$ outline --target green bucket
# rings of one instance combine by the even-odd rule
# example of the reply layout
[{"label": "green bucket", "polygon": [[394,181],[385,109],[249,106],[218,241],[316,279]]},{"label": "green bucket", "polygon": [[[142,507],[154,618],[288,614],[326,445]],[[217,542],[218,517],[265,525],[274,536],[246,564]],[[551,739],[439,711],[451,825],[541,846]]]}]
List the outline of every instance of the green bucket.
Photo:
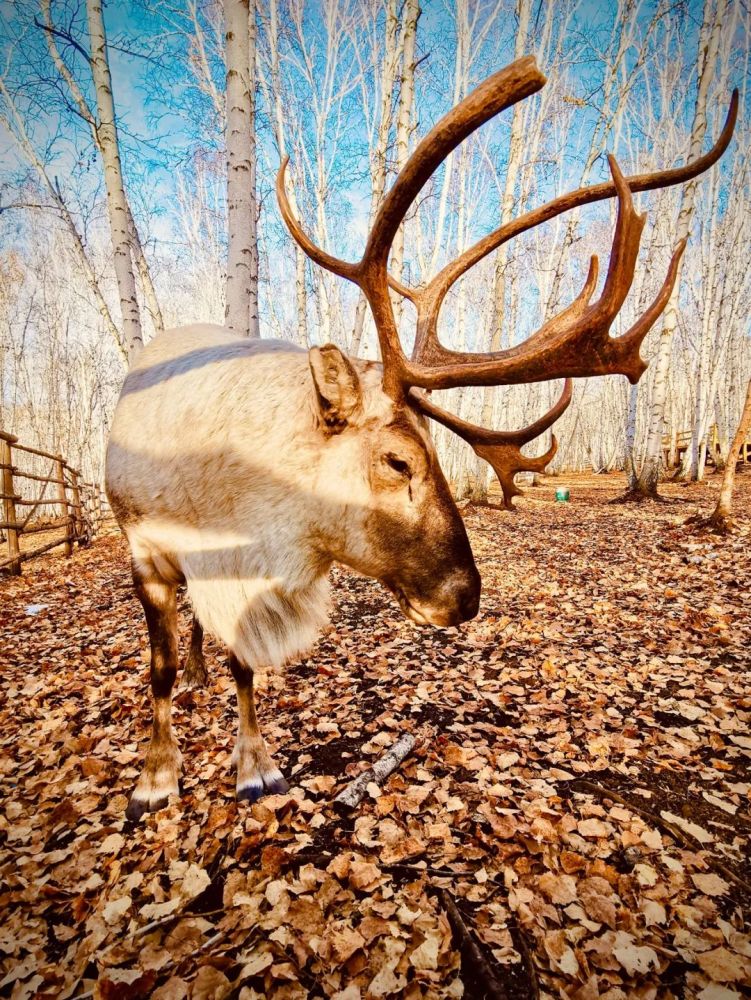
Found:
[{"label": "green bucket", "polygon": [[570,499],[570,492],[568,488],[557,488],[555,494],[555,498],[556,502],[568,502]]}]

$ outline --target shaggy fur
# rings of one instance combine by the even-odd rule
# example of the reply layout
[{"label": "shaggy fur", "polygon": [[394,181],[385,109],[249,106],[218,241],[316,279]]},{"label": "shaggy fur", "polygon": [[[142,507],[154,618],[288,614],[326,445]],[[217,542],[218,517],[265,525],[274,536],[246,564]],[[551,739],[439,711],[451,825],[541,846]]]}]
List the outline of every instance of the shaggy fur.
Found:
[{"label": "shaggy fur", "polygon": [[177,582],[184,579],[196,614],[202,625],[249,666],[276,667],[309,648],[328,614],[326,574],[330,561],[309,546],[307,524],[299,522],[300,500],[309,510],[315,485],[314,469],[305,460],[316,425],[306,353],[284,343],[239,341],[218,328],[199,327],[167,333],[150,343],[127,378],[113,424],[107,459],[107,492],[126,534],[139,572]]},{"label": "shaggy fur", "polygon": [[[328,569],[335,558],[380,579],[393,577],[394,558],[404,560],[403,528],[431,587],[443,586],[437,602],[445,600],[474,573],[466,537],[440,471],[423,420],[409,410],[394,414],[392,401],[382,392],[380,366],[354,361],[363,395],[357,427],[332,435],[322,416],[310,369],[308,353],[286,342],[239,340],[220,327],[201,325],[163,333],[147,346],[126,380],[113,424],[107,456],[107,489],[113,508],[127,536],[138,572],[168,581],[185,581],[199,622],[250,667],[276,667],[307,650],[328,618]],[[410,494],[411,504],[389,483],[375,496],[371,466],[382,428],[393,420],[391,448],[418,449],[426,463],[423,504]],[[422,519],[431,527],[428,536],[419,523]]]}]

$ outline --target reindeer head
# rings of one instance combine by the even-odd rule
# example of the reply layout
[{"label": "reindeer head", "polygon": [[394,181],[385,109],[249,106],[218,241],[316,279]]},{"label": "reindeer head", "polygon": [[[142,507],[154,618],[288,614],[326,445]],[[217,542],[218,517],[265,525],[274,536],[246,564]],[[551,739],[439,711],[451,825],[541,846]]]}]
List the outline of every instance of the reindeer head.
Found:
[{"label": "reindeer head", "polygon": [[325,495],[334,497],[321,543],[327,554],[367,575],[381,580],[397,597],[404,613],[415,622],[446,626],[460,623],[478,613],[480,580],[463,523],[442,473],[424,416],[414,407],[397,404],[382,388],[382,366],[372,362],[351,361],[333,344],[309,351],[310,366],[317,401],[319,432],[325,438],[318,452],[318,475]]},{"label": "reindeer head", "polygon": [[[458,513],[449,495],[419,414],[425,414],[459,434],[492,465],[501,481],[508,504],[515,491],[513,472],[542,466],[553,456],[555,445],[539,460],[524,459],[520,448],[548,428],[570,403],[573,378],[620,373],[635,383],[646,368],[639,351],[644,338],[665,307],[673,289],[685,240],[676,246],[664,282],[652,304],[623,336],[612,338],[608,333],[632,285],[645,218],[634,210],[632,193],[677,184],[695,177],[716,162],[728,146],[737,116],[738,95],[735,91],[720,139],[707,154],[681,168],[624,178],[613,156],[609,157],[612,181],[568,193],[502,226],[465,251],[422,288],[410,288],[390,277],[387,268],[391,244],[411,204],[440,163],[471,133],[502,110],[538,91],[546,82],[532,57],[525,57],[489,77],[438,122],[414,150],[379,209],[361,261],[352,264],[334,257],[313,243],[293,215],[285,190],[286,157],[277,176],[277,197],[284,220],[296,241],[315,263],[359,285],[371,308],[383,357],[382,392],[392,406],[389,433],[404,446],[375,447],[374,507],[389,507],[378,498],[400,490],[407,495],[413,453],[419,454],[420,476],[428,485],[422,496],[419,530],[431,524],[431,504],[440,527],[408,542],[404,536],[394,545],[392,570],[366,571],[383,579],[401,598],[406,611],[411,603],[401,583],[405,552],[418,563],[423,558],[436,593],[447,593],[446,579],[453,565],[470,576],[475,567],[465,542],[440,545],[445,555],[438,570],[427,558],[432,547],[444,537],[459,540]],[[512,237],[573,208],[615,196],[619,203],[607,275],[598,300],[592,301],[598,277],[598,259],[593,255],[583,290],[570,305],[517,346],[497,352],[471,353],[449,350],[440,343],[437,333],[438,313],[449,289],[469,268]],[[522,432],[495,431],[472,425],[434,404],[424,390],[530,383],[558,378],[566,379],[561,399],[547,414]],[[411,359],[402,352],[389,290],[411,300],[417,311],[415,346]],[[452,620],[460,617],[454,601]]]}]

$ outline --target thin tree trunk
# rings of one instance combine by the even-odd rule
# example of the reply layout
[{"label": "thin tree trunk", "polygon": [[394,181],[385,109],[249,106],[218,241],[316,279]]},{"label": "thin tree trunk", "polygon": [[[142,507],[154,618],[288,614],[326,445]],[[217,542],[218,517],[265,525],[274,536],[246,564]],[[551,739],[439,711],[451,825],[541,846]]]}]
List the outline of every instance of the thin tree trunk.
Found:
[{"label": "thin tree trunk", "polygon": [[[656,497],[662,457],[662,437],[666,396],[674,333],[677,326],[677,305],[681,282],[677,280],[665,311],[656,360],[652,399],[649,416],[649,428],[645,459],[637,481],[636,494],[642,497]],[[726,7],[726,0],[719,0],[713,14],[711,8],[711,0],[706,0],[705,19],[700,36],[699,63],[701,67],[696,97],[694,119],[688,159],[699,158],[707,125],[706,111],[708,91],[714,73],[720,36]],[[675,238],[676,242],[689,235],[698,181],[694,179],[683,187]]]},{"label": "thin tree trunk", "polygon": [[[384,195],[387,169],[387,151],[393,116],[392,103],[397,61],[397,38],[399,23],[397,0],[388,0],[385,16],[385,43],[382,67],[381,94],[381,102],[377,137],[372,159],[371,178],[372,183],[368,230],[369,232]],[[361,290],[358,299],[353,330],[350,342],[350,353],[356,357],[360,353],[366,310],[366,299]]]},{"label": "thin tree trunk", "polygon": [[[506,224],[512,217],[516,202],[516,186],[522,159],[524,111],[523,102],[518,102],[513,107],[508,163],[506,169],[503,195],[501,202],[501,225]],[[496,252],[493,293],[493,323],[489,351],[501,350],[505,319],[506,273],[508,262],[508,246],[504,243]],[[514,59],[520,58],[526,50],[532,4],[532,0],[517,0],[517,13],[519,21],[515,42]],[[476,501],[486,502],[488,491],[488,468],[484,460],[477,456],[473,487]],[[481,426],[488,427],[492,426],[495,388],[487,385],[482,391]],[[527,154],[532,157],[534,152],[528,149]]]},{"label": "thin tree trunk", "polygon": [[[55,28],[52,19],[50,0],[41,0],[41,8],[46,24],[46,38],[49,51],[56,68],[65,82],[82,117],[89,124],[94,144],[103,157],[101,137],[99,133],[100,123],[92,111],[84,94],[62,58],[56,43]],[[163,319],[158,299],[129,202],[126,197],[129,236],[131,243],[131,250],[140,276],[145,300],[154,328],[157,333],[164,329]],[[77,232],[75,237],[80,241]]]},{"label": "thin tree trunk", "polygon": [[721,531],[727,531],[731,526],[731,511],[736,469],[739,451],[747,439],[751,430],[751,381],[750,379],[747,388],[744,406],[738,426],[731,445],[727,463],[725,467],[718,503],[708,522],[711,527]]},{"label": "thin tree trunk", "polygon": [[257,31],[256,4],[257,0],[249,0],[248,40],[249,60],[248,66],[250,106],[250,143],[251,147],[249,184],[251,204],[250,253],[249,334],[252,339],[260,338],[259,297],[259,262],[258,231],[259,209],[257,187],[256,86]]},{"label": "thin tree trunk", "polygon": [[634,461],[638,396],[638,384],[629,386],[629,391],[625,445],[625,469],[627,476],[627,491],[631,491],[635,488],[637,476]]},{"label": "thin tree trunk", "polygon": [[147,309],[150,315],[156,333],[162,332],[164,328],[164,321],[156,291],[152,280],[149,266],[144,253],[137,227],[128,202],[128,216],[132,250],[142,287]]},{"label": "thin tree trunk", "polygon": [[[709,222],[707,259],[703,264],[704,307],[702,313],[701,335],[691,442],[685,454],[679,477],[684,480],[700,480],[703,475],[706,434],[712,390],[711,354],[717,349],[717,329],[722,296],[719,286],[722,278],[718,273],[714,231],[714,215]],[[713,172],[710,182],[710,204],[716,204],[717,186],[717,173]]]},{"label": "thin tree trunk", "polygon": [[107,46],[101,0],[87,0],[87,13],[91,46],[91,64],[97,100],[98,116],[97,132],[103,159],[109,221],[113,248],[114,263],[122,315],[123,336],[131,365],[143,345],[143,338],[131,248],[128,205],[124,185],[119,150],[112,85],[107,53]]},{"label": "thin tree trunk", "polygon": [[[224,0],[226,56],[226,127],[228,251],[226,297],[226,326],[243,337],[251,337],[251,298],[253,263],[253,239],[256,226],[256,209],[252,183],[254,178],[253,111],[250,52],[250,19],[255,20],[255,3],[251,12],[249,0]],[[257,293],[256,289],[256,332],[257,337]]]},{"label": "thin tree trunk", "polygon": [[[412,128],[414,99],[414,86],[415,52],[417,25],[421,12],[418,0],[405,0],[403,19],[401,44],[402,64],[397,122],[396,143],[396,167],[399,172],[407,161],[409,152],[409,140]],[[404,256],[404,223],[401,224],[393,240],[391,259],[391,271],[398,281],[402,279]],[[398,296],[395,301],[394,312],[398,328],[402,312],[402,301]]]},{"label": "thin tree trunk", "polygon": [[[280,159],[288,154],[285,133],[285,123],[287,119],[283,101],[279,45],[279,21],[278,0],[269,0],[266,27],[268,37],[270,81],[262,71],[259,78],[265,97],[267,106],[273,115],[273,127]],[[295,289],[297,324],[297,341],[302,346],[308,345],[307,315],[306,258],[304,251],[295,242]],[[293,183],[289,191],[290,205],[295,215],[299,216]]]}]

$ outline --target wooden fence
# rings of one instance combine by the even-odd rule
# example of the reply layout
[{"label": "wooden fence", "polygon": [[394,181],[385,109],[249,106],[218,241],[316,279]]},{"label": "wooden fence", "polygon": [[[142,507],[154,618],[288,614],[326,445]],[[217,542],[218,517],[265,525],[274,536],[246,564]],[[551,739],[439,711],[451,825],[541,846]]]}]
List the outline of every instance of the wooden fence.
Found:
[{"label": "wooden fence", "polygon": [[[667,469],[679,468],[682,464],[685,452],[691,447],[692,435],[691,430],[680,430],[674,436],[664,435],[662,440],[663,458],[664,464]],[[713,424],[710,429],[706,444],[706,463],[719,468],[722,464],[722,452],[717,424]],[[748,438],[740,447],[736,461],[745,464],[751,463],[751,438]]]},{"label": "wooden fence", "polygon": [[[71,467],[62,457],[19,443],[15,436],[0,430],[0,494],[3,515],[0,521],[0,539],[4,534],[8,556],[0,559],[0,570],[19,575],[23,563],[59,546],[64,546],[64,555],[69,556],[75,543],[85,545],[96,535],[108,512],[106,497],[98,484],[83,481],[79,472]],[[26,546],[24,538],[42,534],[42,544]]]}]

